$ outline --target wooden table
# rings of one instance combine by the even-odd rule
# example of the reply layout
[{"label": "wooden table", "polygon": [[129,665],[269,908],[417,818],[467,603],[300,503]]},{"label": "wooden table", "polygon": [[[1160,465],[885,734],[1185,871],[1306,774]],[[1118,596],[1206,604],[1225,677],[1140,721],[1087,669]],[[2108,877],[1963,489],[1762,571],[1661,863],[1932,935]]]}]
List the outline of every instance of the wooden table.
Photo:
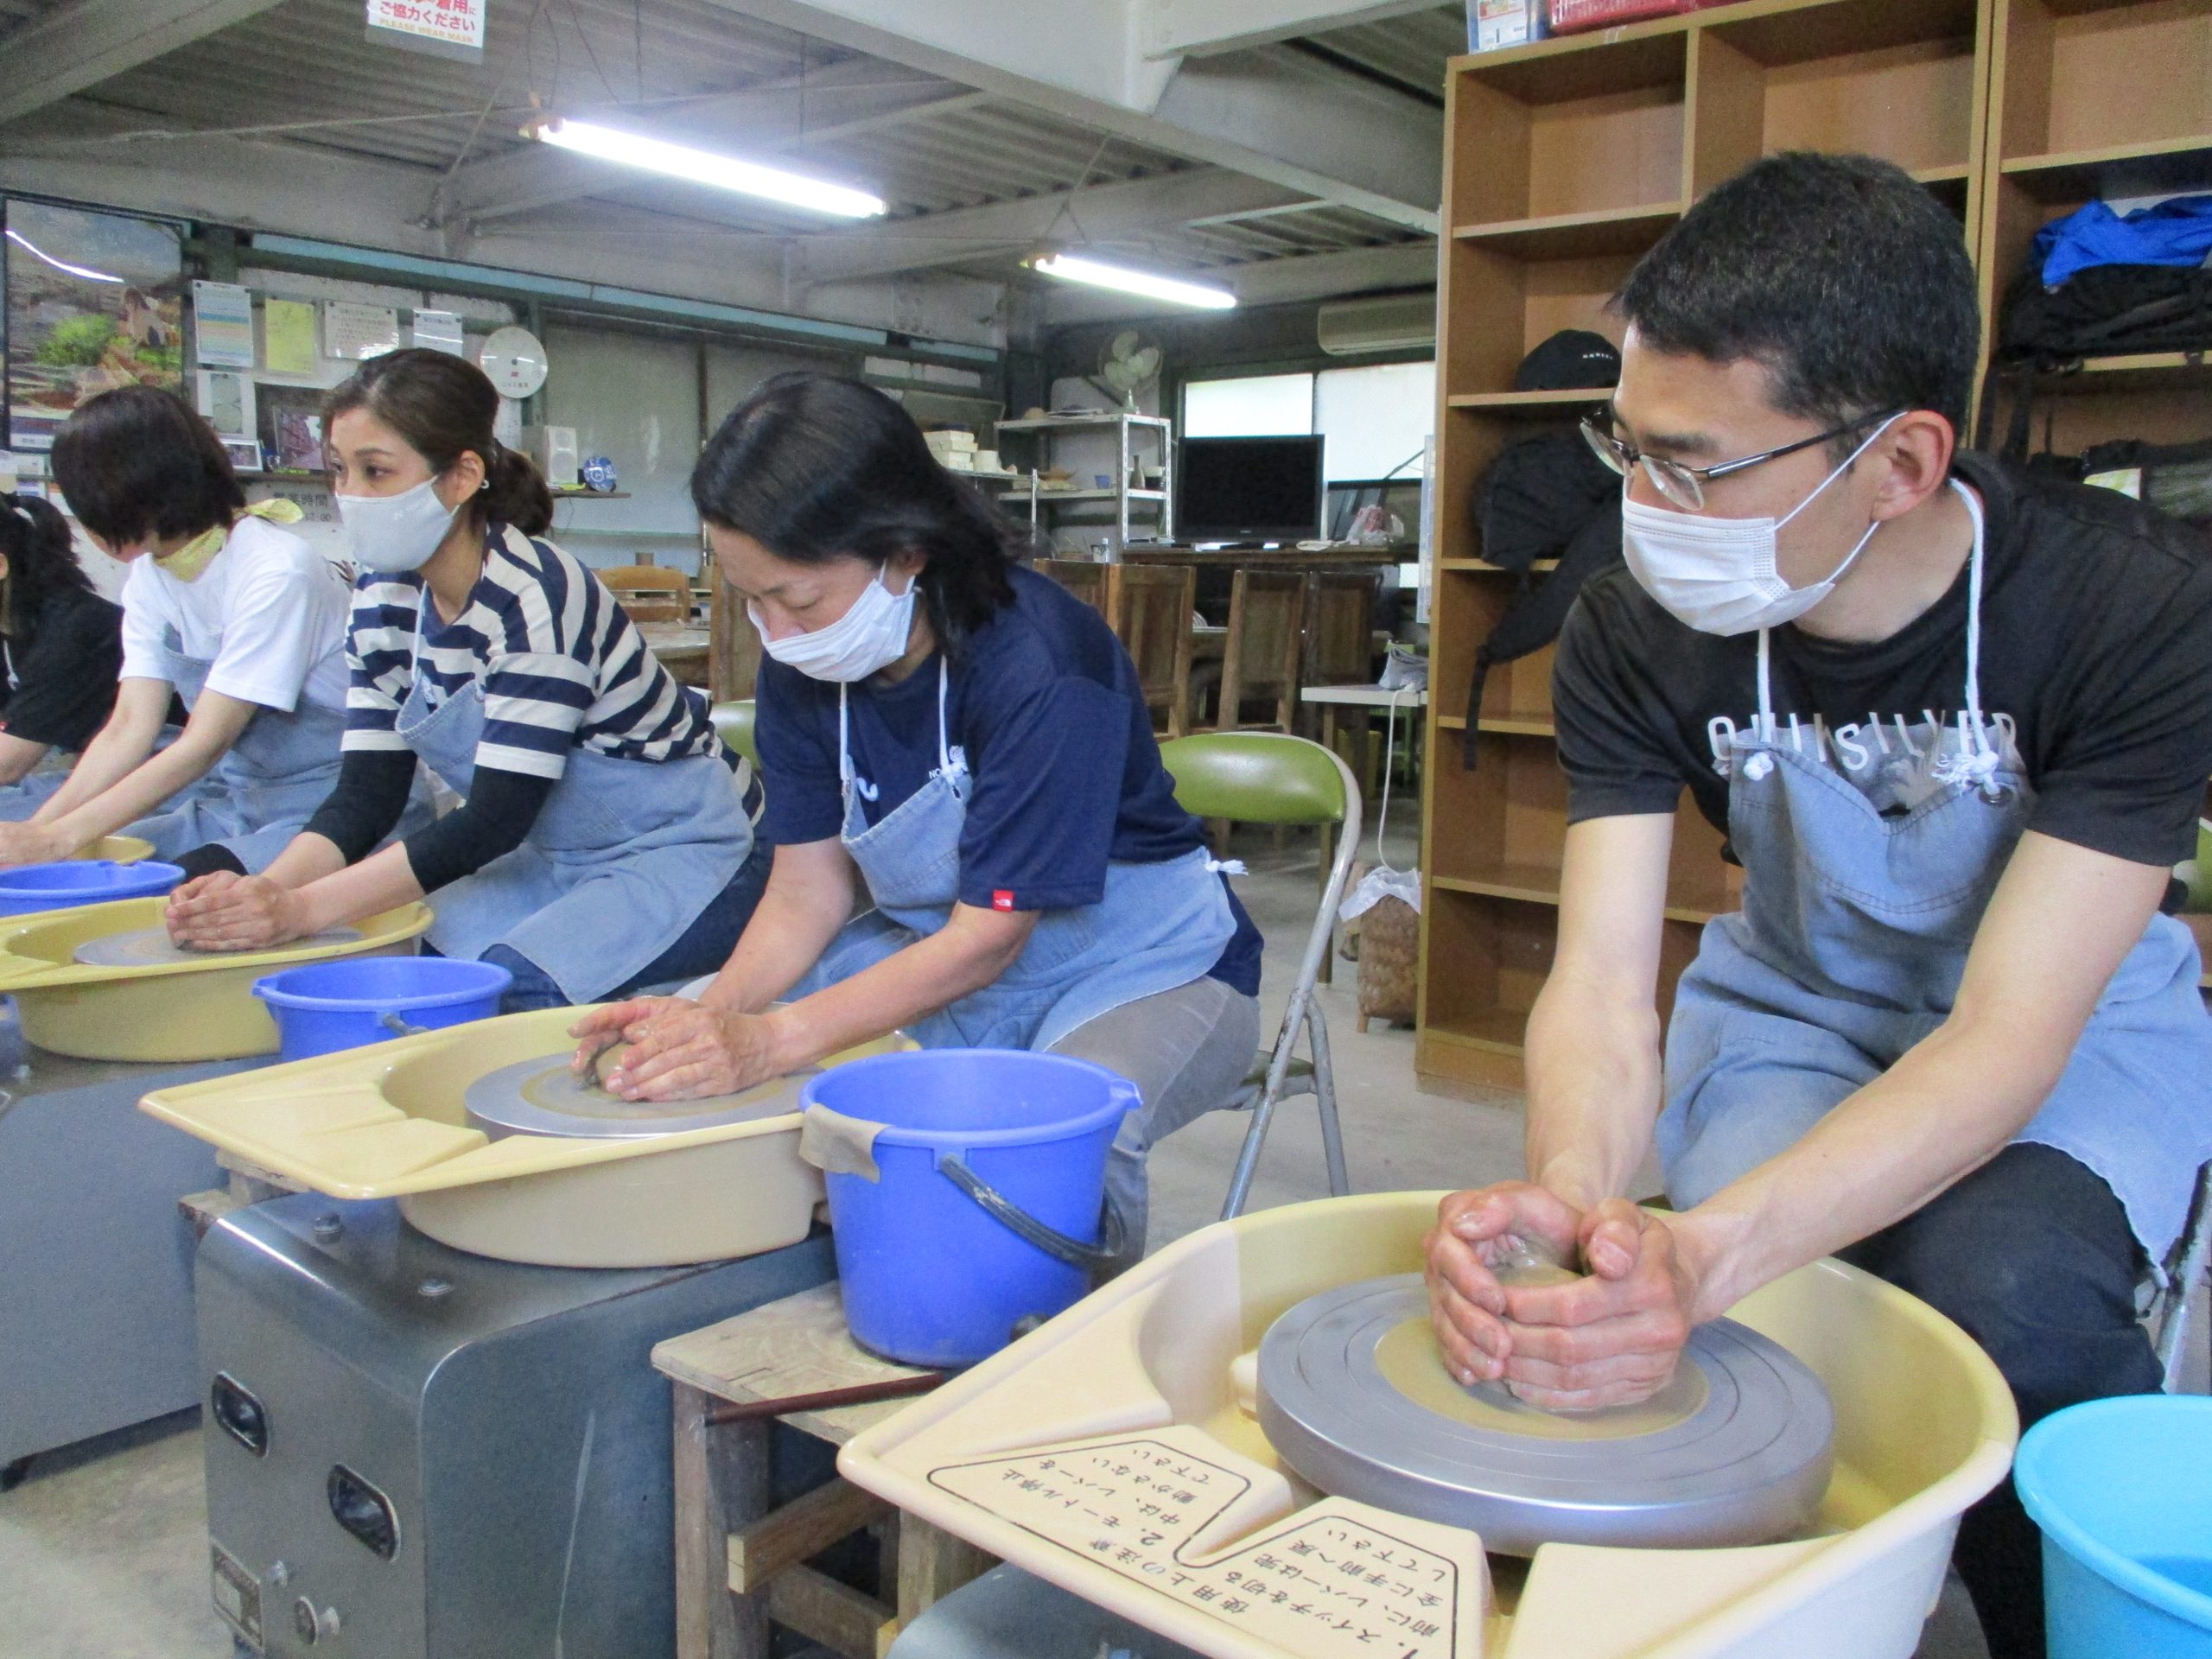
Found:
[{"label": "wooden table", "polygon": [[642,623],[639,630],[660,662],[682,683],[702,688],[708,684],[710,630],[690,622]]},{"label": "wooden table", "polygon": [[[672,1381],[677,1659],[767,1659],[772,1620],[849,1659],[879,1659],[906,1621],[996,1563],[992,1557],[838,1478],[778,1509],[770,1510],[771,1438],[775,1422],[838,1446],[900,1409],[939,1376],[883,1360],[860,1350],[846,1330],[838,1287],[832,1283],[655,1345],[652,1363]],[[864,1594],[804,1564],[809,1558],[864,1528],[878,1537],[884,1584],[896,1583],[895,1606]],[[906,1396],[847,1405],[823,1402],[823,1395],[900,1388]]]}]

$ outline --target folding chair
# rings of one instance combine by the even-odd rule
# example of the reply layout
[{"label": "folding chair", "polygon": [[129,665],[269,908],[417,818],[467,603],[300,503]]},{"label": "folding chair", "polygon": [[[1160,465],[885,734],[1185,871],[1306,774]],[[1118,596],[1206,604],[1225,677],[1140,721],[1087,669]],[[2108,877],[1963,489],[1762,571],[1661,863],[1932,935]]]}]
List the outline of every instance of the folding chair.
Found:
[{"label": "folding chair", "polygon": [[[1228,1106],[1253,1112],[1222,1211],[1225,1220],[1242,1213],[1275,1108],[1285,1097],[1311,1093],[1316,1099],[1332,1193],[1341,1197],[1351,1191],[1341,1136],[1325,1021],[1314,992],[1360,833],[1362,806],[1358,784],[1341,759],[1320,745],[1290,734],[1244,732],[1196,734],[1161,744],[1161,755],[1174,781],[1178,803],[1199,818],[1338,828],[1334,857],[1281,1027],[1271,1049],[1262,1052]],[[1296,1056],[1302,1032],[1308,1058]]]},{"label": "folding chair", "polygon": [[2191,1293],[2207,1281],[2208,1257],[2212,1255],[2212,1163],[2201,1168],[2187,1223],[2168,1262],[2167,1284],[2154,1294],[2145,1317],[2153,1334],[2154,1348],[2164,1373],[2163,1389],[2170,1393],[2178,1390],[2184,1365],[2184,1349]]},{"label": "folding chair", "polygon": [[715,703],[710,709],[710,717],[723,743],[757,769],[759,763],[755,731],[757,704],[753,699]]}]

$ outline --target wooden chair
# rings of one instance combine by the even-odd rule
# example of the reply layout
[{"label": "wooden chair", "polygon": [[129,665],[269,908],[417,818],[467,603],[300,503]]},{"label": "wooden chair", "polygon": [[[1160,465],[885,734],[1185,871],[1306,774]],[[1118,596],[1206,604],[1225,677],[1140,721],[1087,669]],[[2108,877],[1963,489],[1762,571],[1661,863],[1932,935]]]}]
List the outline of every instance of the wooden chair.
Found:
[{"label": "wooden chair", "polygon": [[601,569],[596,574],[635,623],[682,623],[689,619],[690,605],[690,580],[679,571],[645,564]]},{"label": "wooden chair", "polygon": [[1119,567],[1101,563],[1080,560],[1045,559],[1038,562],[1038,569],[1110,621],[1112,615],[1111,595],[1112,577]]},{"label": "wooden chair", "polygon": [[1274,716],[1254,723],[1256,728],[1293,732],[1300,684],[1306,576],[1290,572],[1240,569],[1234,575],[1223,668],[1217,730],[1243,728],[1243,705],[1249,701],[1273,701]]},{"label": "wooden chair", "polygon": [[1373,620],[1381,588],[1381,574],[1373,571],[1316,573],[1308,578],[1305,622],[1306,652],[1301,683],[1311,685],[1372,684],[1375,679]]},{"label": "wooden chair", "polygon": [[1197,575],[1195,566],[1124,565],[1113,568],[1109,588],[1109,622],[1130,654],[1147,708],[1165,716],[1166,730],[1172,738],[1188,731],[1192,643],[1192,629]]}]

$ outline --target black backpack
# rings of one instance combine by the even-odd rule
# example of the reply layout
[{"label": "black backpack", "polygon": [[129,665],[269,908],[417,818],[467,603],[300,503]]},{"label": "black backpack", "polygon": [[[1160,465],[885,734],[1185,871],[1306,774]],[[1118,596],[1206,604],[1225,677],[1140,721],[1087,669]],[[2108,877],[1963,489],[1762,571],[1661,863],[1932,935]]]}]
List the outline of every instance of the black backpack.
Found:
[{"label": "black backpack", "polygon": [[2212,270],[2163,265],[2109,264],[2085,268],[2053,289],[2042,284],[2040,264],[2032,259],[2012,285],[2004,302],[1991,385],[1985,392],[1977,445],[1986,449],[1993,435],[1998,382],[2005,384],[2011,417],[2002,454],[2017,461],[2027,461],[2037,377],[2077,368],[2088,357],[2140,353],[2178,351],[2194,359],[2212,351]]}]

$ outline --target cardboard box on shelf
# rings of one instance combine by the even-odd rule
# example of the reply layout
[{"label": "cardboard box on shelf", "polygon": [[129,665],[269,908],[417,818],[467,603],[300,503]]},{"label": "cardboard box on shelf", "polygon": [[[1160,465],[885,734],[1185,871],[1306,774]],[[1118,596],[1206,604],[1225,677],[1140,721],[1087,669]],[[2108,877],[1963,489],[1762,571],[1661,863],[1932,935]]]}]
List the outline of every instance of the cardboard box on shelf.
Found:
[{"label": "cardboard box on shelf", "polygon": [[1699,9],[1699,0],[1548,0],[1548,16],[1551,33],[1564,34],[1632,22]]},{"label": "cardboard box on shelf", "polygon": [[1544,37],[1546,31],[1546,0],[1466,0],[1469,51],[1480,52],[1522,44]]}]

